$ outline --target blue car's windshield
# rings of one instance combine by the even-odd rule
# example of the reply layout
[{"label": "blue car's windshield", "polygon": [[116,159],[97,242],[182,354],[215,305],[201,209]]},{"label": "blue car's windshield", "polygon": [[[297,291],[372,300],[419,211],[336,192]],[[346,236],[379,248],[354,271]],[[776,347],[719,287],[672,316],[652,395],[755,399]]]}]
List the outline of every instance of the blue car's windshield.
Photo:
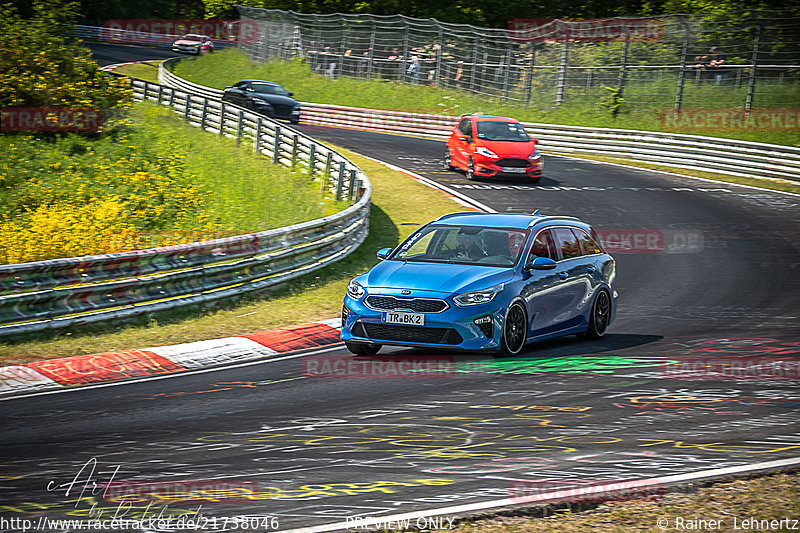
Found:
[{"label": "blue car's windshield", "polygon": [[519,258],[528,235],[528,230],[500,228],[487,228],[471,226],[458,226],[432,225],[424,228],[410,237],[389,259],[413,262],[429,262],[486,265],[486,266],[507,267],[513,266]]},{"label": "blue car's windshield", "polygon": [[502,122],[479,122],[477,124],[477,138],[489,141],[529,142],[531,140],[522,126],[516,123]]}]

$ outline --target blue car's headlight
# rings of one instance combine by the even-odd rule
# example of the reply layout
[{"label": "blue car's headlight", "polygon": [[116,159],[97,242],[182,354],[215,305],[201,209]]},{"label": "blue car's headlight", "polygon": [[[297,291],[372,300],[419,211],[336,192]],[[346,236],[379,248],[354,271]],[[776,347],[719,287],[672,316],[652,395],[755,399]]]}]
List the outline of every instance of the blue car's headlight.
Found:
[{"label": "blue car's headlight", "polygon": [[461,307],[481,304],[490,302],[499,293],[503,290],[504,284],[500,284],[487,289],[463,293],[456,296],[453,299],[456,304]]},{"label": "blue car's headlight", "polygon": [[351,297],[355,299],[359,299],[365,295],[366,291],[363,286],[359,283],[354,280],[349,283],[347,290],[347,294]]}]

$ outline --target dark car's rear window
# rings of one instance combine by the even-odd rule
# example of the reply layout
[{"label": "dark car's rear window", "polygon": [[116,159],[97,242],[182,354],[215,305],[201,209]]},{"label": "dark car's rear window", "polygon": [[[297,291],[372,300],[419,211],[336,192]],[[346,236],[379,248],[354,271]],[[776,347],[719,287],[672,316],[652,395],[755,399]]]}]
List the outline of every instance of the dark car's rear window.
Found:
[{"label": "dark car's rear window", "polygon": [[288,91],[280,85],[276,85],[264,83],[251,83],[251,87],[257,92],[261,93],[279,95],[284,96],[288,96]]}]

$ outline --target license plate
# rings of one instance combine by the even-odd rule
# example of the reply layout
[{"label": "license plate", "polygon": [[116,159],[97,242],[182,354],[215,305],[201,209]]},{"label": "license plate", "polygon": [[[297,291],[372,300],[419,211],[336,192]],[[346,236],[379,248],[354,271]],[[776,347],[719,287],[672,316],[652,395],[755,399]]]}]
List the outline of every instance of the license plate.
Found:
[{"label": "license plate", "polygon": [[502,172],[507,173],[524,173],[526,172],[526,168],[512,167],[502,167]]},{"label": "license plate", "polygon": [[425,315],[420,313],[389,312],[382,312],[382,322],[386,323],[397,324],[422,326],[424,323]]}]

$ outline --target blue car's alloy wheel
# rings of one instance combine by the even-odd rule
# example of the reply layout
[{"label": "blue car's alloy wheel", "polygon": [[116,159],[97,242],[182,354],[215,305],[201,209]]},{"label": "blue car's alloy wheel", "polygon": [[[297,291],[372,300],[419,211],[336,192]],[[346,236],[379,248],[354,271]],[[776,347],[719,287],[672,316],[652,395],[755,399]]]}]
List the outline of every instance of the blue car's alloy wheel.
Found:
[{"label": "blue car's alloy wheel", "polygon": [[611,306],[609,294],[606,290],[600,290],[597,295],[591,312],[588,331],[582,337],[588,339],[598,339],[603,336],[608,326],[610,316]]},{"label": "blue car's alloy wheel", "polygon": [[523,305],[517,301],[511,304],[506,315],[501,342],[501,355],[517,355],[525,345],[527,334],[527,326],[526,313]]}]

